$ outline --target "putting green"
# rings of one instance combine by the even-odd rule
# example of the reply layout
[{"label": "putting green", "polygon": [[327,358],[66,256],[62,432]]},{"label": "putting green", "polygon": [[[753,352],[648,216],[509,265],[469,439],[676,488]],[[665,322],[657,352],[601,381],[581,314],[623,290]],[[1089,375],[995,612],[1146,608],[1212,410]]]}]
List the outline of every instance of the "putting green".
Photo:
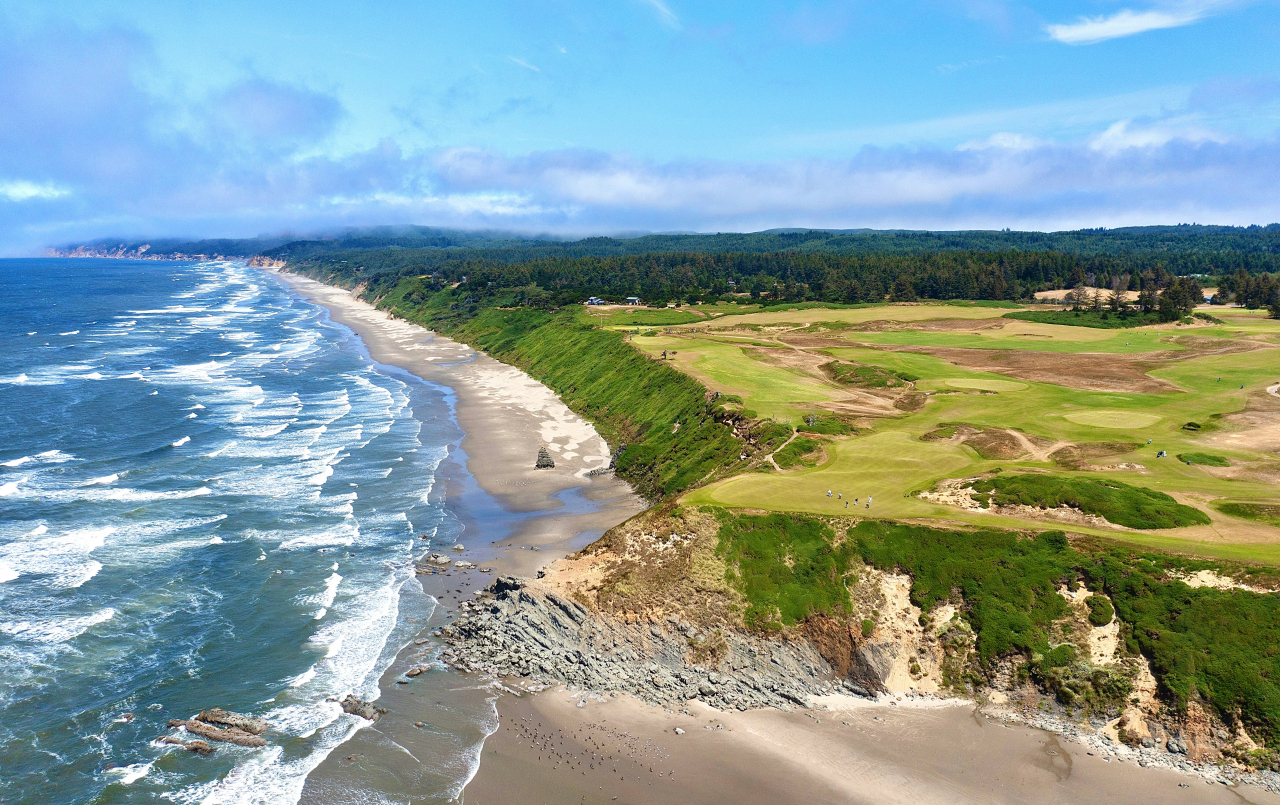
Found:
[{"label": "putting green", "polygon": [[1135,429],[1147,427],[1159,421],[1162,417],[1154,414],[1121,410],[1096,410],[1067,414],[1065,418],[1075,423],[1098,428],[1121,429]]},{"label": "putting green", "polygon": [[1020,391],[1028,388],[1028,384],[1011,381],[988,379],[948,379],[944,381],[946,385],[956,388],[995,391]]}]

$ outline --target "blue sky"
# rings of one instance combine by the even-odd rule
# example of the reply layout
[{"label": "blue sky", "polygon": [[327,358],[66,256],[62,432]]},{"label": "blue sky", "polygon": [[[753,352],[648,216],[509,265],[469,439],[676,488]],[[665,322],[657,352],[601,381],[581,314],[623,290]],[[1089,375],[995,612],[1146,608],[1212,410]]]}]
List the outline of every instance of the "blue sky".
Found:
[{"label": "blue sky", "polygon": [[919,0],[750,3],[631,0],[492,2],[106,2],[0,0],[0,254],[29,253],[51,243],[107,235],[237,236],[387,222],[573,233],[752,230],[778,226],[1051,229],[1155,223],[1270,223],[1280,216],[1280,3],[1229,0],[1041,2]]}]

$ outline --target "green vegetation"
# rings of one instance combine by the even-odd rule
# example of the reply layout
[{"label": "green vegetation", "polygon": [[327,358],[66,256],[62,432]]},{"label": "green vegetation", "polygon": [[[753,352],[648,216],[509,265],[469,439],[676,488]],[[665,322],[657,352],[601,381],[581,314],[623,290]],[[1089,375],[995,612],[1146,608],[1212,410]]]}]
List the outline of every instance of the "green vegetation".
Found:
[{"label": "green vegetation", "polygon": [[728,581],[744,593],[749,603],[744,618],[748,627],[771,631],[794,625],[815,614],[848,615],[852,609],[846,579],[858,557],[854,547],[848,540],[837,544],[834,531],[823,521],[810,517],[773,514],[763,516],[741,515],[718,511],[720,522],[718,554],[726,560]]},{"label": "green vegetation", "polygon": [[[603,323],[606,327],[629,326],[667,326],[690,323],[704,320],[705,318],[687,310],[677,309],[656,309],[636,308],[622,311],[600,311],[603,315]],[[588,308],[588,312],[596,312],[592,308]]]},{"label": "green vegetation", "polygon": [[[691,378],[629,347],[618,333],[593,327],[574,310],[555,314],[526,308],[482,310],[465,319],[449,306],[412,304],[404,296],[413,289],[408,283],[384,302],[399,316],[434,327],[526,372],[555,390],[569,407],[592,421],[612,445],[627,445],[617,460],[617,472],[647,497],[658,498],[678,492],[737,467],[741,445],[719,421],[736,416],[721,404],[708,403],[704,388]],[[771,432],[763,441],[776,440],[778,435]]]},{"label": "green vegetation", "polygon": [[1162,323],[1158,313],[1143,313],[1132,311],[1118,313],[1107,311],[1055,310],[1053,311],[1021,311],[1004,314],[1006,318],[1049,324],[1086,327],[1100,329],[1112,329],[1131,328]]},{"label": "green vegetation", "polygon": [[1255,521],[1278,527],[1280,527],[1280,504],[1256,503],[1229,501],[1214,501],[1211,505],[1217,510],[1229,516]]},{"label": "green vegetation", "polygon": [[780,468],[785,469],[798,465],[815,466],[817,461],[809,460],[809,456],[819,450],[821,446],[820,441],[804,437],[797,437],[774,455],[774,461]]},{"label": "green vegetation", "polygon": [[1280,684],[1280,596],[1208,587],[1193,588],[1181,582],[1168,580],[1169,571],[1177,565],[1170,557],[1158,555],[1128,556],[1114,549],[1081,567],[1090,587],[1110,595],[1120,619],[1131,628],[1126,631],[1129,650],[1146,654],[1163,695],[1181,708],[1197,697],[1209,703],[1227,722],[1240,718],[1254,739],[1274,749],[1280,746]]},{"label": "green vegetation", "polygon": [[1023,505],[1049,509],[1066,505],[1088,514],[1098,515],[1115,524],[1138,529],[1173,528],[1210,523],[1209,517],[1195,508],[1178,503],[1166,494],[1116,481],[1034,474],[1003,475],[974,483],[973,489],[980,494],[990,494],[994,505]]},{"label": "green vegetation", "polygon": [[912,578],[911,600],[925,612],[952,599],[957,590],[966,605],[966,616],[976,632],[979,657],[984,664],[1013,650],[1044,655],[1049,651],[1047,628],[1067,611],[1067,602],[1055,589],[1070,578],[1076,555],[1061,532],[1048,532],[1028,540],[1011,531],[989,530],[962,532],[880,521],[863,521],[847,532],[864,562],[882,570],[907,572]]},{"label": "green vegetation", "polygon": [[1114,608],[1110,600],[1105,596],[1095,594],[1088,597],[1085,602],[1089,612],[1088,619],[1091,625],[1098,627],[1102,627],[1111,623],[1114,617]]},{"label": "green vegetation", "polygon": [[853,432],[852,428],[842,421],[833,417],[821,417],[814,415],[810,415],[797,427],[798,431],[826,435],[847,435]]},{"label": "green vegetation", "polygon": [[[1146,655],[1164,696],[1182,708],[1195,697],[1203,700],[1228,722],[1240,716],[1253,736],[1273,748],[1280,746],[1280,685],[1280,614],[1280,596],[1237,590],[1194,588],[1171,578],[1171,573],[1201,566],[1166,555],[1135,554],[1121,548],[1092,552],[1075,551],[1060,532],[1045,532],[1030,539],[1005,531],[958,532],[904,524],[864,521],[848,531],[864,561],[880,569],[905,571],[912,576],[912,600],[926,612],[961,593],[965,615],[975,630],[980,660],[984,663],[1015,650],[1031,657],[1030,670],[1069,703],[1084,700],[1114,701],[1126,691],[1117,679],[1104,673],[1064,674],[1053,669],[1073,663],[1075,650],[1068,645],[1050,646],[1050,625],[1066,612],[1066,602],[1056,591],[1058,585],[1081,583],[1114,601],[1114,614],[1126,625],[1127,650]],[[1091,622],[1097,624],[1112,605],[1099,595],[1088,598]]]},{"label": "green vegetation", "polygon": [[1187,464],[1223,467],[1230,466],[1230,463],[1225,457],[1213,454],[1193,452],[1177,454],[1177,459]]},{"label": "green vegetation", "polygon": [[917,376],[904,372],[890,371],[871,365],[857,364],[840,361],[833,361],[821,367],[826,371],[839,383],[865,388],[890,388],[901,387],[918,379]]}]

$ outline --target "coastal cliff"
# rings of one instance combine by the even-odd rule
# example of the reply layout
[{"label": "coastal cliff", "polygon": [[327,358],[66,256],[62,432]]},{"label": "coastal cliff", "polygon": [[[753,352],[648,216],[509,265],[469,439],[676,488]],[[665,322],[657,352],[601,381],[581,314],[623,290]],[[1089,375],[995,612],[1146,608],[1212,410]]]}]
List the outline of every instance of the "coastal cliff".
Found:
[{"label": "coastal cliff", "polygon": [[[751,600],[725,580],[727,568],[717,534],[724,516],[693,508],[650,510],[613,529],[591,546],[544,569],[536,579],[498,578],[441,633],[449,646],[441,659],[462,670],[609,695],[627,694],[654,705],[681,709],[696,700],[722,711],[762,708],[823,710],[829,696],[855,696],[887,703],[966,698],[990,718],[1029,725],[1062,735],[1105,756],[1280,791],[1280,780],[1241,721],[1226,720],[1195,701],[1181,708],[1161,702],[1148,660],[1125,646],[1122,623],[1113,618],[1101,626],[1088,589],[1059,589],[1066,605],[1051,625],[1061,655],[1067,646],[1074,659],[1059,665],[1035,655],[1007,655],[984,663],[979,633],[970,625],[974,607],[960,595],[925,612],[912,601],[912,579],[908,574],[855,561],[847,578],[852,606],[848,613],[814,615],[790,626],[765,630],[748,628],[743,619]],[[1190,581],[1229,586],[1231,581],[1209,574]]]}]

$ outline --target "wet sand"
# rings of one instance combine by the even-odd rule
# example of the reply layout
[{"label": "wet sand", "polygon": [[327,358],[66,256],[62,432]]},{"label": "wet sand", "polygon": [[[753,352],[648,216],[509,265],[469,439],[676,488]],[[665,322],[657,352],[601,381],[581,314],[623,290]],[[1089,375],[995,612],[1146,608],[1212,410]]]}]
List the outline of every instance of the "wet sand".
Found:
[{"label": "wet sand", "polygon": [[744,805],[980,803],[1055,805],[1059,803],[1278,803],[1280,798],[1255,788],[1233,788],[1169,770],[1139,768],[1135,763],[1110,760],[1050,733],[987,719],[968,704],[925,707],[893,706],[846,698],[843,710],[785,713],[775,710],[723,713],[693,702],[686,713],[649,706],[628,697],[583,700],[583,695],[557,689],[518,697],[507,693],[499,701],[500,727],[485,743],[480,770],[463,795],[466,805],[545,805],[549,803],[664,805],[729,802]]}]

